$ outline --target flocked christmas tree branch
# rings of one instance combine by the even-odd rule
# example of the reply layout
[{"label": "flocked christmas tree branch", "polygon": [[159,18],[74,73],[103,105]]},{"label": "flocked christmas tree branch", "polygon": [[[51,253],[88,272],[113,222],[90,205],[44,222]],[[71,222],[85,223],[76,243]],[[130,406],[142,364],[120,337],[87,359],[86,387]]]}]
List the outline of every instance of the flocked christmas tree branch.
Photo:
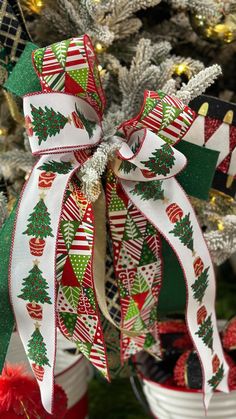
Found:
[{"label": "flocked christmas tree branch", "polygon": [[4,196],[3,192],[0,192],[0,228],[1,228],[7,216],[7,201],[5,196]]}]

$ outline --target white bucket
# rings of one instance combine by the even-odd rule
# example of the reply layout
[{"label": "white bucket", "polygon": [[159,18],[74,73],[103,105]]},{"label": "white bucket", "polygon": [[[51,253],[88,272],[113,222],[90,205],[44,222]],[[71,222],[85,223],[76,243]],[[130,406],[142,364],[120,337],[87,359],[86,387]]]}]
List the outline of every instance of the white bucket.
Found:
[{"label": "white bucket", "polygon": [[[55,371],[55,382],[62,387],[66,394],[68,399],[68,410],[74,406],[86,395],[88,388],[88,381],[91,376],[91,370],[88,361],[80,354],[72,354],[65,350],[75,348],[75,345],[63,337],[63,335],[58,331],[57,342],[57,349]],[[31,374],[32,372],[19,336],[17,332],[14,332],[11,339],[6,359],[10,364],[22,364],[25,366],[25,370]],[[84,419],[84,417],[78,415],[78,419]]]},{"label": "white bucket", "polygon": [[207,418],[216,419],[236,419],[236,390],[232,391],[228,394],[217,392],[214,393],[209,406],[206,418],[203,404],[203,394],[199,391],[195,390],[181,389],[178,387],[171,387],[142,378],[143,384],[143,390],[147,399],[152,414],[159,419],[198,419]]}]

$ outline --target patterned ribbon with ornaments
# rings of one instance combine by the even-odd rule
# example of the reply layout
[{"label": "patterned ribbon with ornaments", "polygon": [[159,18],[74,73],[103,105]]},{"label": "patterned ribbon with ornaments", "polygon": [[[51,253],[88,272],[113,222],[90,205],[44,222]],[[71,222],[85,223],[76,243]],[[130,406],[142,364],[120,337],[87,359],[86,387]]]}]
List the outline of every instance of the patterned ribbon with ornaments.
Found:
[{"label": "patterned ribbon with ornaments", "polygon": [[27,129],[33,154],[40,157],[33,170],[23,190],[18,208],[11,254],[11,261],[9,271],[11,300],[19,332],[34,373],[39,383],[43,405],[48,412],[53,411],[54,370],[56,342],[56,324],[65,336],[76,343],[80,351],[107,377],[107,359],[96,298],[93,277],[94,218],[92,204],[83,196],[79,179],[75,173],[91,154],[91,148],[101,140],[101,128],[100,123],[104,102],[94,54],[89,38],[86,36],[75,38],[34,51],[33,61],[41,82],[43,93],[38,93],[24,97],[24,110]]},{"label": "patterned ribbon with ornaments", "polygon": [[143,348],[158,356],[158,326],[156,316],[156,310],[162,277],[162,263],[159,233],[165,238],[173,249],[182,268],[186,283],[187,302],[186,319],[191,337],[202,364],[204,383],[205,405],[208,406],[213,390],[217,388],[223,391],[228,391],[227,376],[228,367],[225,361],[218,333],[214,306],[215,296],[215,281],[213,265],[199,225],[188,198],[175,177],[186,165],[186,157],[173,147],[183,136],[191,125],[194,116],[192,111],[179,100],[159,92],[146,91],[142,109],[138,117],[124,123],[119,130],[119,136],[123,136],[124,140],[108,176],[107,185],[107,204],[114,255],[115,274],[118,282],[121,304],[121,328],[137,333],[135,337],[122,335],[122,357],[126,358]]}]

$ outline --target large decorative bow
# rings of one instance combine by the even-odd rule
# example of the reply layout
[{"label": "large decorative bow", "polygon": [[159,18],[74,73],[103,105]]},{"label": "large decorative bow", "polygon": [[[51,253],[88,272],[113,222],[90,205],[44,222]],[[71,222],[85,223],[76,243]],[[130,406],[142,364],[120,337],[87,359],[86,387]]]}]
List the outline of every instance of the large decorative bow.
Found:
[{"label": "large decorative bow", "polygon": [[138,117],[124,123],[120,130],[124,140],[108,177],[107,188],[107,203],[113,247],[115,270],[120,296],[122,329],[135,333],[135,336],[121,335],[122,355],[124,359],[144,348],[155,355],[159,354],[158,340],[157,305],[161,285],[163,269],[159,233],[165,238],[173,249],[182,268],[186,283],[187,302],[186,319],[189,331],[203,368],[205,402],[207,406],[213,389],[227,390],[227,365],[224,358],[217,328],[214,305],[215,295],[215,282],[213,265],[199,225],[188,198],[175,177],[186,165],[186,157],[173,146],[185,135],[193,119],[193,112],[180,101],[165,94],[146,91],[143,108]]},{"label": "large decorative bow", "polygon": [[[96,258],[95,245],[94,208],[82,193],[78,170],[91,155],[92,149],[101,139],[101,121],[105,102],[92,45],[87,35],[79,38],[74,38],[34,51],[33,62],[41,83],[42,91],[24,98],[24,108],[27,129],[33,154],[40,157],[33,170],[23,190],[18,207],[10,261],[10,295],[19,332],[31,365],[40,387],[43,404],[47,411],[52,412],[53,388],[57,325],[67,338],[76,343],[79,350],[108,378],[107,358],[97,299],[104,314],[109,315],[101,303],[100,294],[101,286],[98,282],[99,272],[93,275]],[[215,283],[212,263],[195,216],[187,197],[174,177],[186,165],[186,157],[173,147],[191,125],[193,117],[191,110],[176,99],[160,93],[146,92],[144,106],[139,116],[123,124],[119,131],[124,140],[108,178],[107,191],[107,203],[113,243],[115,271],[120,294],[122,321],[120,326],[122,359],[126,358],[140,350],[145,349],[156,356],[160,355],[157,315],[157,304],[161,285],[163,268],[159,234],[163,235],[174,249],[184,272],[188,297],[187,320],[191,335],[203,366],[205,381],[206,404],[213,388],[226,389],[227,366],[224,360],[217,330],[214,308]]]},{"label": "large decorative bow", "polygon": [[74,174],[91,154],[91,149],[101,140],[101,128],[100,121],[104,102],[92,46],[88,36],[75,38],[35,51],[33,59],[41,81],[43,92],[24,97],[24,110],[27,129],[33,154],[40,156],[23,190],[18,208],[12,247],[10,270],[10,293],[18,330],[36,378],[40,387],[43,405],[47,411],[52,412],[56,342],[56,326],[58,325],[65,336],[76,343],[80,351],[107,377],[108,375],[105,349],[94,287],[93,273],[94,221],[93,208],[81,192],[79,179]]}]

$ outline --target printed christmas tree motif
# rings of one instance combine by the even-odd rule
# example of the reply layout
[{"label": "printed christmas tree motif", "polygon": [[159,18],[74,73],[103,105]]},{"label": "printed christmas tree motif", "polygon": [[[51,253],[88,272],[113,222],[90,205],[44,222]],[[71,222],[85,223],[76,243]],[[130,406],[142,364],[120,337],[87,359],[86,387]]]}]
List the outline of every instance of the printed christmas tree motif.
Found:
[{"label": "printed christmas tree motif", "polygon": [[128,212],[126,220],[124,236],[123,235],[123,240],[134,240],[142,237],[142,235],[137,225],[133,219]]},{"label": "printed christmas tree motif", "polygon": [[60,132],[65,126],[69,121],[68,117],[66,117],[59,112],[57,112],[52,108],[48,108],[46,105],[44,109],[41,107],[37,108],[31,104],[32,123],[34,132],[37,137],[39,141],[39,145],[44,141],[45,141],[50,137],[54,136]]},{"label": "printed christmas tree motif", "polygon": [[38,48],[38,49],[34,51],[34,62],[35,66],[39,73],[40,75],[42,72],[43,63],[43,59],[46,49],[46,47],[42,48]]},{"label": "printed christmas tree motif", "polygon": [[148,236],[153,236],[157,234],[157,231],[155,227],[149,222],[147,224],[146,231],[145,235]]},{"label": "printed christmas tree motif", "polygon": [[205,294],[205,292],[208,286],[209,281],[208,280],[208,273],[209,267],[205,269],[195,281],[192,285],[191,287],[193,291],[193,295],[196,300],[201,304]]},{"label": "printed christmas tree motif", "polygon": [[[129,161],[125,160],[123,160],[120,166],[119,170],[120,170],[127,174],[131,172],[131,171],[136,169],[136,165]],[[137,143],[132,145],[130,148],[134,154],[136,153],[139,147],[139,141],[137,141]]]},{"label": "printed christmas tree motif", "polygon": [[155,255],[151,250],[146,242],[147,241],[144,241],[142,249],[142,253],[141,254],[139,266],[143,266],[146,265],[151,264],[157,261],[157,259]]},{"label": "printed christmas tree motif", "polygon": [[147,97],[149,98],[146,98],[145,106],[142,114],[142,119],[140,120],[143,120],[156,106],[158,102],[158,100],[153,98]]},{"label": "printed christmas tree motif", "polygon": [[138,332],[142,332],[145,331],[146,327],[145,323],[144,322],[140,316],[138,316],[134,324],[133,323],[132,331]]},{"label": "printed christmas tree motif", "polygon": [[126,313],[125,318],[124,320],[126,321],[130,320],[136,316],[139,315],[139,310],[137,306],[137,305],[133,299],[131,299],[129,305],[128,309]]},{"label": "printed christmas tree motif", "polygon": [[152,308],[150,313],[149,320],[148,328],[149,328],[158,320],[157,309],[156,303]]},{"label": "printed christmas tree motif", "polygon": [[121,298],[125,298],[125,297],[129,296],[129,292],[127,288],[125,287],[120,279],[119,278],[117,282],[118,286],[120,295]]},{"label": "printed christmas tree motif", "polygon": [[145,279],[141,273],[139,272],[137,272],[133,285],[131,291],[133,295],[143,293],[149,290],[148,284],[146,283]]},{"label": "printed christmas tree motif", "polygon": [[34,208],[28,219],[28,223],[27,228],[23,233],[24,234],[42,239],[48,237],[46,236],[50,236],[53,237],[52,230],[50,226],[51,222],[50,215],[48,211],[44,201],[42,197],[40,199]]},{"label": "printed christmas tree motif", "polygon": [[157,91],[157,92],[160,99],[164,99],[165,97],[166,95],[167,97],[166,93],[165,93],[160,90]]},{"label": "printed christmas tree motif", "polygon": [[33,237],[30,241],[30,248],[31,254],[37,256],[41,256],[43,253],[45,242],[44,238],[49,237],[47,236],[53,237],[51,225],[51,219],[45,203],[43,199],[42,194],[40,199],[34,208],[28,219],[27,229],[22,233]]},{"label": "printed christmas tree motif", "polygon": [[153,336],[149,333],[147,333],[144,344],[143,348],[146,349],[147,349],[153,346],[156,342]]},{"label": "printed christmas tree motif", "polygon": [[64,312],[60,312],[59,314],[60,318],[64,324],[70,336],[73,336],[73,334],[77,320],[77,314],[73,313]]},{"label": "printed christmas tree motif", "polygon": [[174,229],[169,232],[173,234],[174,234],[174,236],[179,238],[182,244],[188,248],[193,251],[193,228],[190,219],[190,213],[186,215],[180,220],[175,223]]},{"label": "printed christmas tree motif", "polygon": [[78,116],[86,130],[90,138],[92,137],[95,129],[96,129],[97,123],[93,121],[88,120],[83,114],[84,113],[80,112],[76,104],[75,103],[76,112]]},{"label": "printed christmas tree motif", "polygon": [[51,48],[61,66],[65,69],[66,64],[67,52],[70,43],[70,39],[66,39],[68,40],[64,40],[51,45]]},{"label": "printed christmas tree motif", "polygon": [[88,342],[76,342],[77,347],[80,352],[87,358],[89,358],[89,357],[91,350],[93,344]]},{"label": "printed christmas tree motif", "polygon": [[118,196],[115,189],[112,189],[111,193],[111,197],[109,205],[109,212],[113,212],[122,211],[126,210],[126,208],[123,201]]},{"label": "printed christmas tree motif", "polygon": [[163,116],[160,128],[160,130],[162,130],[166,128],[179,116],[182,111],[181,109],[174,107],[174,106],[164,102],[162,102],[163,112]]},{"label": "printed christmas tree motif", "polygon": [[51,304],[51,300],[47,291],[49,287],[47,282],[45,278],[43,278],[42,272],[38,266],[38,261],[35,261],[33,268],[29,272],[29,276],[23,279],[22,287],[21,290],[21,294],[17,297],[30,302],[40,303],[44,304],[45,303]]},{"label": "printed christmas tree motif", "polygon": [[167,143],[163,144],[162,144],[161,148],[154,151],[148,161],[144,161],[140,162],[143,163],[152,173],[165,176],[169,174],[170,170],[173,166],[175,161],[174,152],[173,148],[168,144]]},{"label": "printed christmas tree motif", "polygon": [[212,378],[208,380],[208,384],[215,390],[222,380],[224,376],[224,370],[223,363],[222,363],[218,370],[212,377]]},{"label": "printed christmas tree motif", "polygon": [[85,90],[86,90],[88,81],[88,74],[89,76],[88,68],[82,68],[80,69],[72,70],[68,72],[70,76],[71,77]]},{"label": "printed christmas tree motif", "polygon": [[71,305],[74,309],[77,309],[80,296],[81,292],[81,288],[77,287],[69,286],[62,286],[61,289],[67,300]]},{"label": "printed christmas tree motif", "polygon": [[45,162],[42,166],[38,167],[38,170],[43,170],[47,172],[62,174],[66,174],[73,170],[73,166],[72,166],[71,162],[60,162],[52,160],[51,161]]},{"label": "printed christmas tree motif", "polygon": [[175,141],[169,138],[165,135],[165,131],[160,132],[159,130],[158,134],[158,138],[159,137],[168,144],[171,145],[172,145],[176,142]]},{"label": "printed christmas tree motif", "polygon": [[142,182],[136,182],[135,185],[134,189],[130,191],[132,194],[140,196],[142,200],[149,200],[151,199],[155,201],[158,200],[164,200],[164,192],[162,188],[162,183],[164,182],[157,180],[152,180],[154,181]]},{"label": "printed christmas tree motif", "polygon": [[94,292],[92,288],[88,287],[89,288],[83,288],[83,290],[89,301],[94,310],[96,310],[96,304]]},{"label": "printed christmas tree motif", "polygon": [[61,231],[66,247],[69,253],[69,251],[75,236],[76,232],[78,229],[80,223],[76,221],[70,221],[72,220],[66,221],[68,220],[62,220],[60,224]]},{"label": "printed christmas tree motif", "polygon": [[199,327],[198,331],[194,333],[197,335],[203,340],[204,344],[212,350],[213,350],[213,327],[211,315],[209,315],[201,324]]},{"label": "printed christmas tree motif", "polygon": [[82,283],[84,278],[84,275],[86,271],[87,266],[91,257],[90,255],[69,255],[70,260],[74,271],[79,283]]},{"label": "printed christmas tree motif", "polygon": [[50,367],[49,360],[47,356],[47,353],[46,346],[39,328],[40,326],[37,322],[35,325],[35,330],[31,336],[31,338],[28,342],[28,346],[27,344],[28,351],[27,355],[29,359],[33,361],[32,367],[34,371],[36,378],[40,381],[44,380],[43,379],[44,371],[44,366],[46,365]]}]

